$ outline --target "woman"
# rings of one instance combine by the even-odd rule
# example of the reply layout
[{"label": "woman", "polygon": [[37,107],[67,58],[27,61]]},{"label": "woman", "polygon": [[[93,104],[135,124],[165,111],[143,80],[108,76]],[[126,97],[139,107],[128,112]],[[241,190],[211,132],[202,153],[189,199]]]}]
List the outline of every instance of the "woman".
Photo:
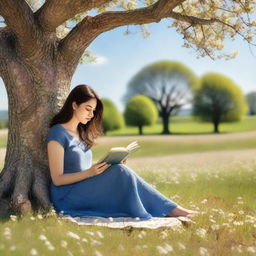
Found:
[{"label": "woman", "polygon": [[126,161],[112,165],[105,163],[97,163],[92,165],[92,153],[90,149],[94,144],[95,139],[102,134],[101,125],[103,109],[103,105],[100,99],[93,89],[86,85],[79,85],[71,91],[59,113],[54,116],[50,124],[50,129],[47,138],[47,147],[49,164],[52,181],[50,189],[51,200],[58,213],[61,212],[66,215],[75,216],[127,217],[139,217],[143,219],[148,219],[152,217],[166,217],[189,216],[195,212],[178,206],[175,202],[170,200],[152,187],[126,165]]}]

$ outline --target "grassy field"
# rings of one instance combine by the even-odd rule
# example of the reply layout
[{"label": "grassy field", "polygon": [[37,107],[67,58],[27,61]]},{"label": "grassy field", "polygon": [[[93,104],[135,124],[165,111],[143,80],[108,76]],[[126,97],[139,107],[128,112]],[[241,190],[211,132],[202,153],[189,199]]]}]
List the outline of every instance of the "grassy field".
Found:
[{"label": "grassy field", "polygon": [[[177,134],[208,134],[213,132],[213,127],[212,123],[208,123],[198,122],[194,120],[192,116],[174,116],[170,120],[169,128],[172,133]],[[229,133],[247,131],[256,130],[256,116],[245,116],[244,119],[239,122],[229,123],[224,123],[220,124],[219,129],[220,133]],[[125,128],[115,131],[108,132],[108,135],[134,135],[138,134],[138,128],[134,127],[125,127]],[[156,134],[160,134],[162,130],[162,125],[158,120],[158,123],[152,126],[145,126],[143,129],[143,133],[146,135]]]},{"label": "grassy field", "polygon": [[[79,226],[73,223],[59,219],[54,212],[46,216],[39,215],[35,216],[29,215],[20,220],[14,217],[10,220],[0,222],[0,255],[22,255],[91,255],[99,256],[132,255],[213,255],[256,255],[256,249],[256,132],[239,133],[216,135],[153,136],[142,136],[140,143],[142,148],[129,159],[128,166],[163,194],[177,203],[184,207],[201,211],[202,215],[196,217],[191,225],[173,229],[169,228],[160,228],[156,230],[127,228],[123,229],[115,229],[93,226]],[[93,149],[95,161],[111,146],[121,146],[139,138],[138,136],[124,137],[106,137],[100,138],[98,145]]]},{"label": "grassy field", "polygon": [[0,255],[78,255],[82,254],[99,256],[104,255],[112,256],[117,255],[228,255],[256,255],[256,223],[255,210],[256,190],[255,186],[256,180],[256,161],[255,156],[256,150],[240,150],[236,151],[213,152],[173,155],[151,159],[141,158],[131,159],[129,166],[148,182],[154,186],[163,194],[185,207],[202,211],[202,215],[195,218],[194,223],[187,227],[182,227],[174,229],[168,228],[161,228],[156,230],[140,229],[114,229],[92,226],[79,226],[70,222],[61,220],[53,213],[47,217],[29,215],[21,220],[12,220],[0,223]]}]

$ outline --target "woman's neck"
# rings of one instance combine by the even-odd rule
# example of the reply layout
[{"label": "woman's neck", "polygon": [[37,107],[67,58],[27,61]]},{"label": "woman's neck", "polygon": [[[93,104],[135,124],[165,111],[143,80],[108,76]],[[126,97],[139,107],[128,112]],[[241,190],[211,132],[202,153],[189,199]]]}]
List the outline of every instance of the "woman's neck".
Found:
[{"label": "woman's neck", "polygon": [[67,130],[73,133],[78,134],[78,122],[74,121],[70,121],[62,124],[66,130]]}]

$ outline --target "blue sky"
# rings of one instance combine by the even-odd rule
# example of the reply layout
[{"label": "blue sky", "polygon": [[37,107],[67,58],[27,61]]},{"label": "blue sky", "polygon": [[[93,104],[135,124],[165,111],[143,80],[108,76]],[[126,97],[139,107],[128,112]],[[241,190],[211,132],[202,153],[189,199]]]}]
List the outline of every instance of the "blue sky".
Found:
[{"label": "blue sky", "polygon": [[[92,86],[98,93],[102,97],[111,99],[122,112],[124,109],[121,99],[125,92],[127,83],[131,77],[137,73],[143,67],[153,62],[162,60],[179,61],[186,65],[193,70],[196,75],[200,76],[208,72],[217,72],[229,77],[242,89],[243,93],[247,93],[251,91],[256,91],[256,73],[255,69],[256,59],[256,48],[252,47],[255,57],[251,52],[247,43],[238,37],[236,41],[226,41],[225,47],[229,51],[238,50],[238,55],[235,59],[229,60],[213,60],[207,57],[197,59],[195,50],[182,47],[183,41],[182,36],[178,34],[173,28],[166,28],[170,24],[170,20],[166,19],[158,23],[153,23],[149,25],[151,36],[143,39],[138,26],[128,26],[132,34],[126,35],[123,34],[127,27],[121,27],[111,31],[102,34],[96,38],[92,44],[88,48],[95,56],[99,57],[99,62],[95,64],[83,64],[79,65],[73,77],[71,84],[71,89],[77,85],[83,83]],[[2,80],[0,83],[0,110],[4,110],[8,109],[7,96]]]}]

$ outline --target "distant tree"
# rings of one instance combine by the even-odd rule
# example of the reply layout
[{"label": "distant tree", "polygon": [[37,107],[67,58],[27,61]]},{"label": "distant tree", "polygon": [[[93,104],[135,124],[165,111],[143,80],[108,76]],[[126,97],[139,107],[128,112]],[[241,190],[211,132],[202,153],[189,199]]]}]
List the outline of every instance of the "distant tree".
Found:
[{"label": "distant tree", "polygon": [[124,114],[125,120],[127,125],[133,126],[137,126],[139,129],[139,134],[141,135],[143,134],[142,127],[146,125],[151,125],[155,123],[158,117],[157,110],[153,102],[147,97],[143,95],[137,95],[130,100],[126,106],[126,108]]},{"label": "distant tree", "polygon": [[192,102],[193,94],[193,89],[198,85],[198,80],[191,70],[184,65],[178,62],[168,61],[160,61],[146,66],[133,77],[128,84],[126,93],[123,98],[124,102],[126,102],[135,95],[142,94],[148,97],[156,104],[159,114],[162,119],[163,128],[162,133],[165,134],[169,134],[169,120],[170,116],[174,115],[186,104]]},{"label": "distant tree", "polygon": [[106,134],[109,131],[120,129],[124,126],[124,120],[123,116],[119,111],[115,105],[115,104],[110,101],[112,100],[106,99],[102,99],[104,107],[103,116],[103,122],[102,124],[104,133]]},{"label": "distant tree", "polygon": [[249,114],[252,115],[256,115],[256,92],[251,92],[252,93],[248,93],[246,96],[247,103],[249,108]]},{"label": "distant tree", "polygon": [[194,99],[193,110],[193,114],[199,118],[204,121],[211,121],[214,125],[214,132],[218,134],[219,130],[218,127],[221,122],[226,122],[239,121],[246,112],[248,108],[241,90],[232,80],[222,75],[215,73],[208,73],[202,77],[201,82],[201,87],[196,91]]}]

